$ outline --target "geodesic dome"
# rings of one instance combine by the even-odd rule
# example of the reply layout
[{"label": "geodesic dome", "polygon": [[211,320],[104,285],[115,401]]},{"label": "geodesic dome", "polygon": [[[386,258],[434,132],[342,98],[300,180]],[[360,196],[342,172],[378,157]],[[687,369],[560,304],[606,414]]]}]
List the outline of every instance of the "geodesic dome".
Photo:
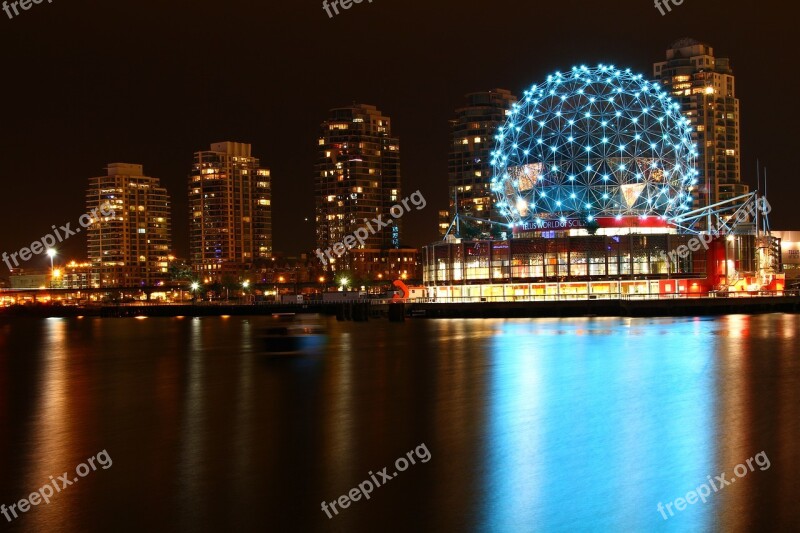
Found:
[{"label": "geodesic dome", "polygon": [[592,68],[582,66],[565,73],[558,72],[548,77],[546,83],[532,86],[511,109],[506,122],[496,133],[497,144],[490,161],[493,167],[492,190],[496,194],[498,210],[514,225],[546,219],[579,217],[590,220],[600,217],[645,216],[669,216],[688,210],[693,202],[688,189],[697,183],[698,172],[693,165],[698,152],[692,140],[690,121],[681,114],[680,107],[657,82],[649,82],[640,74],[605,65]]}]

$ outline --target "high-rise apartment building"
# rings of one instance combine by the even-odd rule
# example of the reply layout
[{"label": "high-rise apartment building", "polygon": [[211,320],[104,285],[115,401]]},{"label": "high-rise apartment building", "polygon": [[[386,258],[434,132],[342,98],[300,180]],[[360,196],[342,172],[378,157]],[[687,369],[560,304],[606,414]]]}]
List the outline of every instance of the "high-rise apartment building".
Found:
[{"label": "high-rise apartment building", "polygon": [[713,48],[705,44],[692,39],[682,39],[673,44],[666,52],[666,61],[654,63],[654,75],[682,107],[682,111],[692,124],[699,154],[697,164],[699,175],[697,187],[693,192],[696,207],[704,207],[745,194],[749,191],[749,187],[741,182],[740,126],[739,103],[735,93],[735,79],[728,59],[715,57]]},{"label": "high-rise apartment building", "polygon": [[[458,214],[485,220],[505,221],[495,213],[494,205],[495,199],[490,187],[492,168],[490,164],[490,153],[494,150],[495,140],[495,130],[504,123],[511,108],[518,99],[506,89],[495,89],[466,95],[466,105],[456,110],[456,118],[450,121],[451,131],[451,139],[448,168],[449,182],[449,207],[447,216],[451,222],[455,216],[457,204]],[[484,228],[488,233],[489,227],[480,222],[466,219],[466,223],[475,228]],[[448,230],[440,219],[440,233],[444,234]]]},{"label": "high-rise apartment building", "polygon": [[[101,214],[88,228],[88,254],[92,272],[101,287],[155,286],[158,282],[168,280],[168,257],[171,251],[171,206],[166,188],[162,187],[159,179],[145,176],[142,165],[134,164],[115,163],[107,165],[107,175],[90,178],[86,198],[87,211]],[[101,216],[112,211],[113,216]]]},{"label": "high-rise apartment building", "polygon": [[[317,246],[322,250],[329,248],[360,228],[366,227],[366,222],[383,214],[383,220],[387,219],[391,207],[401,200],[400,155],[399,139],[392,136],[390,118],[382,114],[374,105],[355,104],[350,107],[332,109],[327,120],[322,123],[318,143],[318,155],[315,167],[315,215]],[[389,226],[370,235],[359,250],[377,251],[400,248],[402,231],[399,218]],[[334,270],[359,269],[355,263],[357,254],[348,252],[328,265]]]},{"label": "high-rise apartment building", "polygon": [[211,145],[210,150],[195,152],[193,168],[189,178],[190,245],[190,259],[196,274],[204,279],[219,281],[226,275],[235,276],[251,267],[258,258],[270,258],[272,253],[271,182],[270,170],[260,167],[259,159],[252,156],[250,144],[231,142],[219,142]]}]

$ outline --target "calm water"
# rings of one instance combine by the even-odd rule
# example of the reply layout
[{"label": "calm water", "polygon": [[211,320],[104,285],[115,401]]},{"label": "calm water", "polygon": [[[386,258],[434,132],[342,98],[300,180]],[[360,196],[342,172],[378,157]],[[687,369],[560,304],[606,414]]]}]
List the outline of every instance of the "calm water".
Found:
[{"label": "calm water", "polygon": [[[97,319],[0,322],[0,505],[15,503],[86,460],[103,450],[114,460],[10,523],[0,515],[0,531],[84,532],[89,531],[783,531],[800,530],[800,347],[800,316],[772,315],[698,319],[471,320],[350,323],[326,322],[330,332],[322,350],[295,361],[265,361],[254,334],[268,319]],[[665,521],[656,505],[671,502],[725,471],[730,480],[734,467],[764,450],[771,468],[755,471]],[[424,443],[432,458],[416,464],[329,520],[321,508],[386,467],[394,473],[396,459]]]}]

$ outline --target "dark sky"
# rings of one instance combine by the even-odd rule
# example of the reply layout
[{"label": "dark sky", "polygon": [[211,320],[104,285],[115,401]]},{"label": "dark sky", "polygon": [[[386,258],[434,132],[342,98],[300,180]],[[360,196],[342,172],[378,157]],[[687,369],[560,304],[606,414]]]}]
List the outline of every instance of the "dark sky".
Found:
[{"label": "dark sky", "polygon": [[[274,249],[292,253],[308,250],[313,243],[312,210],[312,168],[318,128],[328,109],[357,101],[374,104],[393,119],[395,133],[400,136],[405,194],[421,188],[429,206],[405,216],[406,241],[416,247],[436,238],[437,209],[446,205],[448,120],[466,92],[504,86],[518,94],[553,71],[579,64],[613,63],[651,75],[651,66],[672,42],[686,35],[712,44],[718,56],[731,57],[742,111],[743,176],[753,185],[757,156],[768,169],[773,228],[798,230],[796,168],[791,162],[798,154],[797,101],[797,33],[793,17],[781,5],[726,0],[687,0],[662,17],[649,0],[598,1],[436,0],[366,0],[330,20],[318,0],[158,0],[55,0],[38,4],[11,20],[0,11],[1,94],[0,159],[0,251],[12,252],[44,236],[53,224],[75,223],[84,210],[84,193],[88,177],[102,174],[105,164],[118,161],[145,164],[145,174],[160,178],[172,195],[175,249],[182,257],[187,253],[186,179],[194,152],[222,139],[249,142],[274,177]],[[61,246],[67,257],[85,258],[85,243],[81,235]],[[39,256],[27,266],[43,266],[47,259]]]}]

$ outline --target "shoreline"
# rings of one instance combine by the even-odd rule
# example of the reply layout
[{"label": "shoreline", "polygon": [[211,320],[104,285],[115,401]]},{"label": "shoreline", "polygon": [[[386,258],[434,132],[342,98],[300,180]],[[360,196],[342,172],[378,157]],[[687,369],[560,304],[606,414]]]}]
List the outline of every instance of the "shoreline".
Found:
[{"label": "shoreline", "polygon": [[341,302],[312,302],[300,304],[238,305],[123,305],[82,307],[41,305],[37,306],[19,306],[0,309],[0,319],[31,318],[123,318],[146,317],[156,318],[244,316],[268,316],[283,313],[335,315],[339,320],[366,321],[370,319],[389,319],[395,321],[417,318],[433,319],[452,318],[550,318],[591,316],[614,317],[703,316],[739,314],[800,313],[800,295],[783,296],[693,297],[662,299],[566,299],[554,301],[476,302],[445,303],[439,302],[399,302],[395,303],[363,301]]}]

